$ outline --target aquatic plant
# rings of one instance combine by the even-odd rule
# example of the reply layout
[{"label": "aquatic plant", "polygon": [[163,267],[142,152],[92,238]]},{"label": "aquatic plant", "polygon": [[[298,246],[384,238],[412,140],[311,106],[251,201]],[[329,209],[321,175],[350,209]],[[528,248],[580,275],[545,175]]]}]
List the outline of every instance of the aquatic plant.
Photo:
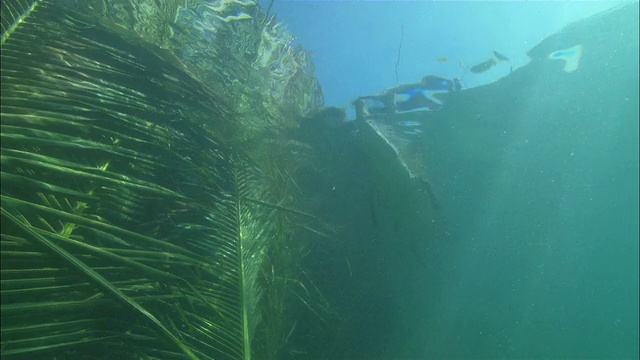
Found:
[{"label": "aquatic plant", "polygon": [[[269,151],[258,156],[251,139],[267,137],[255,123],[262,108],[236,94],[250,95],[254,75],[223,82],[214,81],[228,71],[263,74],[250,66],[256,59],[241,60],[237,55],[253,46],[249,38],[239,39],[245,44],[232,51],[235,27],[256,27],[256,6],[250,2],[188,2],[189,10],[178,6],[182,1],[143,3],[88,1],[2,1],[2,208],[2,306],[2,357],[217,359],[277,358],[296,323],[286,317],[287,296],[296,296],[312,308],[311,296],[304,279],[296,278],[296,257],[304,249],[298,229],[309,229],[314,216],[294,209],[295,202],[287,190],[293,179],[279,158],[283,145],[273,141]],[[180,22],[186,10],[213,21],[211,27],[196,24],[197,32]],[[181,30],[218,36],[215,43],[175,34]],[[209,47],[222,57],[198,58],[195,50]],[[278,108],[267,95],[255,95],[273,112]],[[296,104],[309,104],[309,98],[300,98]],[[291,115],[282,117],[282,123],[293,121]],[[237,9],[255,9],[252,14]]]}]

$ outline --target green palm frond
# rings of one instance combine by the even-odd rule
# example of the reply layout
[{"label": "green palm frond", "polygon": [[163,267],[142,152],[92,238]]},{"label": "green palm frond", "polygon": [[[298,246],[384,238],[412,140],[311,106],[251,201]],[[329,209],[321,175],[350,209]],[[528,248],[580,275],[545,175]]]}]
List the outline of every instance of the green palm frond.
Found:
[{"label": "green palm frond", "polygon": [[1,39],[0,44],[4,44],[6,40],[22,21],[27,18],[36,7],[40,1],[38,0],[4,0],[1,4],[0,22],[1,28]]},{"label": "green palm frond", "polygon": [[2,172],[2,275],[2,356],[103,358],[106,353],[115,358],[208,359],[250,359],[256,331],[268,315],[283,314],[263,304],[272,300],[272,306],[283,306],[273,298],[275,282],[273,272],[273,245],[288,236],[282,224],[282,213],[313,217],[290,207],[275,195],[267,178],[228,137],[234,127],[234,116],[221,98],[177,66],[167,63],[154,52],[132,44],[109,29],[46,1],[31,9],[31,17],[2,44]]}]

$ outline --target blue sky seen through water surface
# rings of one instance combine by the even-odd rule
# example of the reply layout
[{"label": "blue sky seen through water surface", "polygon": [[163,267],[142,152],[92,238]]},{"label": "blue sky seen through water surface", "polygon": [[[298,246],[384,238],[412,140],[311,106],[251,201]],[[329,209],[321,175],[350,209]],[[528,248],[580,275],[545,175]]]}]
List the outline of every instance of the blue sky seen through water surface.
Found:
[{"label": "blue sky seen through water surface", "polygon": [[[402,34],[402,46],[398,68],[398,84],[412,83],[427,75],[433,74],[448,77],[462,76],[465,87],[473,87],[493,81],[509,73],[511,64],[504,62],[482,74],[471,74],[462,70],[490,58],[494,49],[510,58],[514,69],[526,64],[529,60],[525,53],[545,38],[575,21],[620,5],[622,1],[335,1],[275,0],[271,10],[305,48],[312,52],[327,105],[346,107],[358,96],[374,94],[396,85],[396,66]],[[266,9],[270,1],[262,0],[261,5]]]}]

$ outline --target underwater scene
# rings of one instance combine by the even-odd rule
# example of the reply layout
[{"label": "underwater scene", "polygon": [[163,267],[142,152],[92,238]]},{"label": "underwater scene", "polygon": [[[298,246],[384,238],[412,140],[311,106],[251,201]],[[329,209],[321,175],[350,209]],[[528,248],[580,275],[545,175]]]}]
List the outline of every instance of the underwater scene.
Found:
[{"label": "underwater scene", "polygon": [[638,1],[537,2],[533,1],[75,0],[3,0],[1,4],[1,229],[0,356],[13,359],[639,359],[639,150]]}]

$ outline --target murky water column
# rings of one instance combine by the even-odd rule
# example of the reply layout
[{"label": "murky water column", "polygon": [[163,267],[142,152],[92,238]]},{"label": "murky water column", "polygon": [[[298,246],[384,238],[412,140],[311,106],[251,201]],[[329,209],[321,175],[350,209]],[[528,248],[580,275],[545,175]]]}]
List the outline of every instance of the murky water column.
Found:
[{"label": "murky water column", "polygon": [[405,344],[408,356],[442,358],[638,358],[638,17],[636,8],[611,12],[570,26],[531,50],[532,62],[504,79],[489,86],[464,91],[448,98],[447,106],[426,122],[422,147],[431,184],[447,220],[451,240],[430,255],[431,272],[407,287],[415,303],[406,302],[406,313],[415,316]]}]

